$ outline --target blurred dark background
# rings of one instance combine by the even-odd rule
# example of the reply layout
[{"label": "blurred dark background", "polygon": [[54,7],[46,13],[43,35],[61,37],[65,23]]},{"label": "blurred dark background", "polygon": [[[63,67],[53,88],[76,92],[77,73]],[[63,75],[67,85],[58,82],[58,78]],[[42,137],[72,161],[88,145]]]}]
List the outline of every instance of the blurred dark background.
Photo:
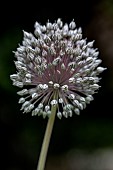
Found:
[{"label": "blurred dark background", "polygon": [[15,51],[19,44],[21,44],[23,34],[22,30],[29,32],[34,32],[34,25],[35,21],[45,24],[49,18],[52,23],[60,17],[64,22],[70,22],[74,17],[77,27],[82,27],[83,33],[83,38],[87,37],[88,41],[96,40],[94,46],[99,49],[100,54],[99,56],[102,60],[101,66],[106,67],[108,69],[99,76],[102,77],[100,83],[101,87],[98,93],[94,95],[95,100],[82,111],[80,116],[75,115],[71,118],[66,119],[64,118],[60,120],[56,119],[50,145],[47,159],[46,170],[89,170],[113,170],[113,117],[112,113],[113,99],[113,28],[113,0],[89,0],[57,1],[40,1],[29,1],[25,2],[17,1],[7,4],[6,0],[1,4],[0,15],[0,144],[0,155],[1,157],[0,170],[36,170],[37,163],[45,130],[47,119],[43,120],[42,117],[33,117],[29,114],[23,115],[20,109],[18,102],[19,97],[16,93],[19,89],[13,86],[11,81],[9,78],[10,74],[14,74],[16,71],[14,64],[14,55],[11,51]]}]

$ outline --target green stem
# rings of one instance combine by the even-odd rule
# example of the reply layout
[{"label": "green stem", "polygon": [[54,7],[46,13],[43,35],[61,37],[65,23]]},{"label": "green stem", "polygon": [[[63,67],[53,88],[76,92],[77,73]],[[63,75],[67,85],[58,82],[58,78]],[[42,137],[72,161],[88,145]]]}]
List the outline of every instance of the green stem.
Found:
[{"label": "green stem", "polygon": [[41,151],[38,164],[37,169],[38,170],[44,170],[46,159],[49,145],[51,136],[54,123],[55,119],[56,112],[57,106],[58,105],[53,105],[51,110],[51,114],[48,121],[46,129],[44,138]]}]

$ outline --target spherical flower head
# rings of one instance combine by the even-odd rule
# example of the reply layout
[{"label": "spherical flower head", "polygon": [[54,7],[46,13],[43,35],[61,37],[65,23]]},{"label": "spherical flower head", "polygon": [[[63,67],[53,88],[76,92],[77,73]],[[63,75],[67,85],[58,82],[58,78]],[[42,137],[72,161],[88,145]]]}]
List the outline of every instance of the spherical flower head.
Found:
[{"label": "spherical flower head", "polygon": [[[100,66],[101,60],[102,59],[98,59],[98,50],[93,48],[94,41],[86,43],[86,39],[82,39],[82,32],[81,28],[77,28],[73,19],[70,24],[63,24],[60,18],[54,23],[50,23],[49,21],[44,25],[39,24],[41,23],[36,22],[34,26],[35,28],[34,34],[23,31],[24,36],[23,38],[22,45],[19,45],[15,54],[16,59],[15,64],[17,71],[17,73],[10,76],[11,80],[13,81],[13,85],[24,89],[16,93],[22,97],[18,100],[22,105],[21,110],[25,113],[32,112],[32,115],[41,115],[45,118],[46,116],[50,116],[52,106],[57,105],[57,115],[60,119],[63,116],[67,118],[68,116],[72,117],[73,113],[80,114],[80,110],[86,109],[86,104],[89,104],[93,99],[93,94],[98,91],[100,86],[98,84],[100,79],[98,75],[106,69]],[[56,98],[53,97],[57,94]]]}]

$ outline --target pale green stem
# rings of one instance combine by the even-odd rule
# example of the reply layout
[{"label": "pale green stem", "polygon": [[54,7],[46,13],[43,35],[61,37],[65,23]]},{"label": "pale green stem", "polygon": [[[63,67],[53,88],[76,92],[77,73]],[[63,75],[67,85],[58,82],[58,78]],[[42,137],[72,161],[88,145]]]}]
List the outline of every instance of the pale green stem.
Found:
[{"label": "pale green stem", "polygon": [[47,127],[46,126],[45,136],[44,137],[41,151],[38,164],[37,169],[38,170],[44,170],[45,166],[46,159],[49,145],[51,136],[54,123],[55,119],[56,112],[57,106],[55,105],[53,105],[51,110],[51,114],[48,120]]}]

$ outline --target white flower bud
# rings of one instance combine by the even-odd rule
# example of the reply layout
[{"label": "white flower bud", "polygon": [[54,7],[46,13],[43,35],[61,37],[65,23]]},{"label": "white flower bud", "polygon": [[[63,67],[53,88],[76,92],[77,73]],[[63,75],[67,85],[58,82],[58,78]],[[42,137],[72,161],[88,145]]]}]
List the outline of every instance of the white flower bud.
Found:
[{"label": "white flower bud", "polygon": [[49,109],[47,112],[47,113],[48,118],[51,114],[51,111]]},{"label": "white flower bud", "polygon": [[87,63],[90,63],[94,60],[93,59],[92,57],[88,57],[86,60]]},{"label": "white flower bud", "polygon": [[68,98],[69,96],[69,100],[70,99],[74,100],[75,99],[75,95],[73,94],[69,94]]},{"label": "white flower bud", "polygon": [[31,33],[29,33],[25,31],[23,31],[25,39],[26,38],[31,39],[32,36]]},{"label": "white flower bud", "polygon": [[18,103],[24,103],[25,101],[25,97],[24,99],[23,97],[19,99]]},{"label": "white flower bud", "polygon": [[38,105],[38,109],[42,109],[43,107],[43,103],[41,103]]},{"label": "white flower bud", "polygon": [[42,33],[39,27],[37,27],[34,32],[37,37],[41,36]]},{"label": "white flower bud", "polygon": [[89,104],[93,99],[94,99],[92,95],[89,95],[85,98],[86,102],[87,103]]},{"label": "white flower bud", "polygon": [[34,27],[36,28],[40,28],[41,25],[36,21]]},{"label": "white flower bud", "polygon": [[63,28],[63,31],[66,32],[68,31],[68,24],[65,24]]},{"label": "white flower bud", "polygon": [[57,89],[61,86],[57,83],[55,83],[54,86],[55,89]]},{"label": "white flower bud", "polygon": [[21,109],[22,110],[26,107],[30,105],[30,102],[29,101],[25,101],[22,106]]},{"label": "white flower bud", "polygon": [[22,96],[28,94],[28,90],[27,89],[23,89],[23,90],[17,92],[18,95]]},{"label": "white flower bud", "polygon": [[43,111],[43,117],[44,119],[47,115],[47,112]]},{"label": "white flower bud", "polygon": [[45,25],[41,27],[41,31],[44,32],[46,32],[46,26]]},{"label": "white flower bud", "polygon": [[68,91],[68,85],[64,85],[60,88],[64,91]]},{"label": "white flower bud", "polygon": [[32,74],[28,73],[26,74],[26,78],[31,79],[31,75]]},{"label": "white flower bud", "polygon": [[75,78],[74,77],[70,77],[72,78],[69,78],[69,83],[74,83],[75,82]]},{"label": "white flower bud", "polygon": [[74,107],[70,104],[66,104],[64,107],[64,111],[65,109],[67,111],[68,109],[68,111],[72,109]]},{"label": "white flower bud", "polygon": [[63,62],[61,65],[61,67],[64,71],[66,68]]},{"label": "white flower bud", "polygon": [[69,25],[70,30],[71,29],[75,29],[76,25],[74,21],[74,19]]},{"label": "white flower bud", "polygon": [[69,110],[68,113],[71,118],[72,116],[72,110]]},{"label": "white flower bud", "polygon": [[57,105],[58,101],[57,103],[57,100],[52,100],[51,103],[51,105]]},{"label": "white flower bud", "polygon": [[38,114],[40,110],[41,109],[37,108],[36,109],[32,111],[32,116],[34,116]]},{"label": "white flower bud", "polygon": [[14,75],[10,75],[10,79],[14,81],[16,79],[17,81],[18,77],[18,74],[12,74]]},{"label": "white flower bud", "polygon": [[[23,53],[25,51],[25,47],[21,46],[17,48],[17,50],[19,53]],[[16,52],[15,55],[17,54]]]},{"label": "white flower bud", "polygon": [[93,39],[93,41],[88,43],[87,46],[91,48],[92,46],[93,48],[94,41]]},{"label": "white flower bud", "polygon": [[94,55],[92,56],[96,57],[100,54],[99,53],[98,51],[92,54]]},{"label": "white flower bud", "polygon": [[80,115],[80,110],[77,108],[74,109],[75,114]]},{"label": "white flower bud", "polygon": [[90,86],[93,90],[97,90],[100,86],[97,84],[92,84],[94,85],[90,85]]},{"label": "white flower bud", "polygon": [[15,81],[14,80],[13,85],[21,88],[23,87],[23,82]]},{"label": "white flower bud", "polygon": [[38,87],[38,89],[43,89],[43,84],[39,84]]},{"label": "white flower bud", "polygon": [[57,112],[57,116],[60,120],[62,117],[62,113],[61,112]]},{"label": "white flower bud", "polygon": [[82,103],[79,103],[78,109],[79,108],[81,110],[83,110],[83,106]]},{"label": "white flower bud", "polygon": [[79,107],[79,101],[75,99],[74,101],[73,99],[73,103],[78,107]]},{"label": "white flower bud", "polygon": [[86,106],[86,102],[82,102],[83,107],[85,110]]},{"label": "white flower bud", "polygon": [[100,73],[101,73],[105,70],[107,69],[102,67],[97,67],[97,72]]},{"label": "white flower bud", "polygon": [[33,106],[35,105],[31,104],[27,107],[25,107],[24,112],[28,113],[29,112],[35,107]]},{"label": "white flower bud", "polygon": [[46,26],[47,29],[50,30],[54,27],[52,25],[49,21]]},{"label": "white flower bud", "polygon": [[25,78],[25,83],[27,84],[31,84],[31,79]]},{"label": "white flower bud", "polygon": [[45,106],[45,111],[48,112],[50,110],[50,106],[48,105]]},{"label": "white flower bud", "polygon": [[80,26],[78,29],[78,33],[81,34],[82,32],[82,28]]},{"label": "white flower bud", "polygon": [[62,98],[59,98],[59,103],[63,103],[64,102]]},{"label": "white flower bud", "polygon": [[66,111],[62,111],[64,112],[62,113],[65,118],[68,118],[68,113]]},{"label": "white flower bud", "polygon": [[43,85],[43,90],[47,90],[48,89],[48,85],[46,84]]},{"label": "white flower bud", "polygon": [[22,57],[17,57],[17,60],[21,62],[25,62],[24,58]]},{"label": "white flower bud", "polygon": [[32,96],[33,99],[37,99],[38,95],[37,93],[33,93]]},{"label": "white flower bud", "polygon": [[62,60],[60,59],[62,58],[58,57],[54,59],[52,63],[52,64],[56,66],[58,64],[60,64],[58,63]]},{"label": "white flower bud", "polygon": [[63,23],[60,18],[58,18],[57,23],[60,28],[63,26]]},{"label": "white flower bud", "polygon": [[53,81],[49,81],[49,85],[53,85]]},{"label": "white flower bud", "polygon": [[80,97],[79,99],[81,102],[85,102],[85,98],[84,97]]}]

